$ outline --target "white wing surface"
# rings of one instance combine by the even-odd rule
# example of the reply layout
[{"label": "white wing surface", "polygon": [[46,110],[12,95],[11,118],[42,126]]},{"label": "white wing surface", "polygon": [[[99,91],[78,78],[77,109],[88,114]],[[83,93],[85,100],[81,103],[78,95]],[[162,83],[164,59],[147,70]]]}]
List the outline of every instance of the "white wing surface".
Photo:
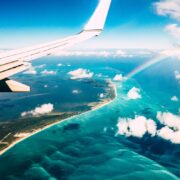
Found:
[{"label": "white wing surface", "polygon": [[38,58],[50,55],[53,53],[71,46],[73,45],[89,39],[93,37],[97,36],[101,33],[104,26],[109,9],[111,1],[112,0],[100,0],[99,4],[91,18],[87,24],[81,32],[75,35],[62,39],[47,43],[30,47],[14,50],[4,52],[0,53],[0,92],[26,92],[30,91],[30,87],[26,85],[20,83],[13,80],[10,80],[9,77],[20,72],[24,71],[28,69],[30,64],[29,62]]}]

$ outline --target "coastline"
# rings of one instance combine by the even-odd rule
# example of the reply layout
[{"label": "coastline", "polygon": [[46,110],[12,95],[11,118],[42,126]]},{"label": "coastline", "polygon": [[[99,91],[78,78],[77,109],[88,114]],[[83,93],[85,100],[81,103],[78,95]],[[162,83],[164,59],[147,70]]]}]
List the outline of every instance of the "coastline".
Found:
[{"label": "coastline", "polygon": [[[43,128],[38,129],[31,133],[23,133],[26,134],[24,137],[18,137],[20,138],[16,140],[7,147],[2,150],[0,150],[0,156],[1,156],[16,145],[25,140],[45,130],[63,122],[71,119],[80,115],[86,114],[86,113],[95,111],[109,104],[114,101],[117,97],[117,89],[116,84],[111,81],[109,81],[109,87],[112,87],[114,94],[114,95],[113,99],[104,99],[106,100],[99,102],[101,103],[98,103],[93,107],[89,110],[85,112],[81,113],[77,115],[74,115],[70,117],[66,118],[54,123],[48,125],[43,127]],[[22,133],[21,133],[19,134],[24,134]]]}]

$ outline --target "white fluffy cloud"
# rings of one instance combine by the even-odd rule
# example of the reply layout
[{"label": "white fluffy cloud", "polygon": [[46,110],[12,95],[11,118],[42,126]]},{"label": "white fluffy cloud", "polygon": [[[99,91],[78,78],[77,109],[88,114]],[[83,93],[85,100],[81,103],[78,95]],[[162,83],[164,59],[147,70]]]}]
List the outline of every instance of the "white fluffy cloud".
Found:
[{"label": "white fluffy cloud", "polygon": [[50,71],[45,69],[45,70],[41,72],[41,74],[48,75],[56,75],[57,73],[57,72],[52,70]]},{"label": "white fluffy cloud", "polygon": [[21,112],[21,117],[32,116],[41,116],[49,113],[53,111],[54,107],[53,104],[49,103],[48,104],[44,104],[40,106],[35,108],[34,110],[26,111],[22,113]]},{"label": "white fluffy cloud", "polygon": [[133,119],[129,118],[120,118],[117,125],[118,129],[118,130],[117,134],[126,136],[127,137],[134,136],[132,137],[142,138],[145,134],[149,134],[153,137],[154,136],[156,136],[169,141],[175,144],[180,144],[180,116],[178,116],[168,112],[158,112],[157,114],[157,118],[163,127],[159,129],[157,129],[157,125],[156,122],[143,116],[137,116]]},{"label": "white fluffy cloud", "polygon": [[128,95],[128,99],[140,99],[142,97],[140,93],[140,89],[139,89],[135,87],[134,87],[128,92],[127,97]]},{"label": "white fluffy cloud", "polygon": [[157,114],[157,118],[161,123],[162,124],[171,128],[175,130],[180,130],[180,116],[178,116],[168,112],[163,112],[165,113],[161,112],[158,112]]},{"label": "white fluffy cloud", "polygon": [[162,138],[170,141],[173,143],[178,144],[180,144],[180,116],[178,116],[168,112],[158,112],[157,115],[157,119],[162,123],[160,124],[164,125],[164,127],[157,131],[157,135]]},{"label": "white fluffy cloud", "polygon": [[118,124],[117,123],[118,130],[118,134],[128,136],[126,137],[132,136],[134,137],[141,138],[147,133],[151,135],[151,136],[155,136],[157,127],[155,122],[154,121],[143,116],[136,116],[135,119],[127,118],[120,118]]},{"label": "white fluffy cloud", "polygon": [[173,37],[178,40],[180,40],[180,27],[176,24],[171,24],[167,26],[166,26],[165,30]]},{"label": "white fluffy cloud", "polygon": [[103,94],[105,93],[101,93],[99,96],[101,99],[104,98],[105,95]]},{"label": "white fluffy cloud", "polygon": [[86,69],[79,68],[79,69],[72,71],[71,71],[67,74],[71,75],[71,79],[79,79],[88,78],[92,78],[94,74],[95,73],[93,73]]},{"label": "white fluffy cloud", "polygon": [[164,127],[157,132],[158,136],[164,139],[171,141],[171,142],[176,144],[180,144],[180,130],[178,131],[174,131],[167,126]]},{"label": "white fluffy cloud", "polygon": [[179,100],[177,96],[173,96],[171,99],[171,101],[173,101],[178,102]]},{"label": "white fluffy cloud", "polygon": [[155,6],[158,14],[161,15],[165,16],[169,16],[174,19],[180,21],[180,1],[178,0],[160,0],[160,2],[155,3]]},{"label": "white fluffy cloud", "polygon": [[122,74],[119,74],[115,75],[116,76],[112,79],[115,81],[122,81],[123,79],[123,78]]}]

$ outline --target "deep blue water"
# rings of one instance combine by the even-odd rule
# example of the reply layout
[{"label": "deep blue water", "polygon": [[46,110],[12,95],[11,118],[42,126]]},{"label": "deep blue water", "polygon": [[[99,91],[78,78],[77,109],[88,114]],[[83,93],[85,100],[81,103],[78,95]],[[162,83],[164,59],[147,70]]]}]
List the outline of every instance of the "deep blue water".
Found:
[{"label": "deep blue water", "polygon": [[[180,61],[169,59],[153,66],[124,82],[116,82],[118,96],[114,101],[100,109],[79,115],[43,131],[33,136],[18,144],[0,157],[0,179],[51,179],[94,180],[111,179],[115,180],[126,179],[168,179],[179,179],[180,175],[180,145],[172,143],[158,137],[151,137],[146,134],[143,138],[127,137],[117,135],[117,125],[119,117],[129,117],[133,118],[136,115],[141,115],[156,120],[157,111],[170,112],[176,115],[179,115],[180,102],[175,102],[171,101],[171,97],[175,95],[180,99],[180,85],[174,74],[174,70],[180,70]],[[94,76],[98,79],[112,78],[117,74],[121,74],[125,75],[139,65],[145,62],[149,58],[118,58],[76,57],[65,57],[63,58],[50,58],[39,60],[36,65],[46,62],[48,69],[55,69],[57,63],[67,64],[71,64],[70,68],[66,66],[58,68],[58,81],[63,82],[61,87],[67,87],[69,83],[67,72],[74,69],[81,68],[85,68],[90,70],[96,74],[101,73],[102,77]],[[127,93],[134,86],[141,90],[142,99],[138,99],[131,101],[127,100]],[[50,96],[46,96],[46,102],[53,101],[53,95],[56,100],[63,93],[65,103],[66,99],[66,90],[60,91]],[[70,88],[74,85],[80,89],[85,88],[83,82],[79,81],[74,81],[69,84]],[[35,80],[32,84],[35,89],[36,93],[40,91],[39,81]],[[94,99],[92,89],[89,89],[87,98]],[[19,75],[17,78],[22,79],[26,82],[26,76]],[[30,98],[33,103],[39,103],[39,100]],[[26,100],[20,100],[22,104]],[[13,107],[14,112],[16,107]],[[50,91],[51,94],[54,90]]]}]

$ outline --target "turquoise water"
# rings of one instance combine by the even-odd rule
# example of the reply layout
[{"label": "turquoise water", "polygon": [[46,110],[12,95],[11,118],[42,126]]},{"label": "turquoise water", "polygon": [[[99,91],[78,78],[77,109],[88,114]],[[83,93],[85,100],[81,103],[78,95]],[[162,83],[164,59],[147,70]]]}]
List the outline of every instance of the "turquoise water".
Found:
[{"label": "turquoise water", "polygon": [[[133,118],[136,115],[141,115],[156,120],[156,115],[157,111],[167,111],[178,115],[179,102],[173,102],[169,99],[174,95],[180,97],[180,88],[178,83],[174,77],[174,70],[180,67],[179,62],[169,60],[157,65],[122,83],[116,81],[117,92],[117,96],[115,100],[102,108],[79,115],[43,131],[25,140],[14,147],[0,157],[0,175],[1,179],[51,179],[93,180],[112,179],[114,180],[127,179],[168,179],[179,179],[180,173],[180,146],[157,137],[152,138],[146,134],[143,138],[127,137],[117,135],[117,125],[119,117],[129,117]],[[104,75],[100,78],[113,78],[115,74],[120,73],[126,74],[145,60],[135,59],[118,59],[113,60],[109,59],[96,59],[96,61],[89,61],[79,58],[79,65],[73,63],[73,59],[65,59],[64,61],[72,64],[72,68],[82,67],[87,68],[96,73],[101,73]],[[141,89],[142,99],[130,100],[127,99],[127,92],[134,86]]]}]

